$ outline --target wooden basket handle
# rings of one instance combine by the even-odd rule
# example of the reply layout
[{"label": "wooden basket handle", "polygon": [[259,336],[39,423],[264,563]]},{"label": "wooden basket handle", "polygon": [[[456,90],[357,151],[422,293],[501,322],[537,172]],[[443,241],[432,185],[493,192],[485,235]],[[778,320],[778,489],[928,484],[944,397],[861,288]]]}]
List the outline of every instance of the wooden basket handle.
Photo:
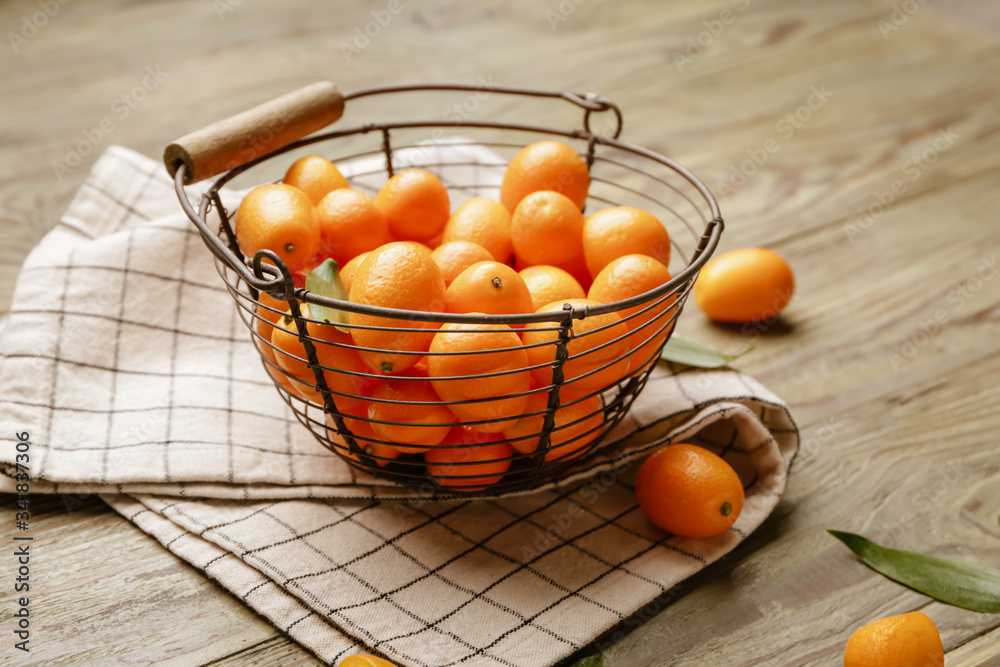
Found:
[{"label": "wooden basket handle", "polygon": [[336,86],[329,82],[318,82],[296,90],[186,135],[169,144],[164,151],[164,163],[172,178],[181,164],[186,166],[184,184],[189,185],[232,169],[289,144],[331,124],[341,117],[344,109],[344,97]]}]

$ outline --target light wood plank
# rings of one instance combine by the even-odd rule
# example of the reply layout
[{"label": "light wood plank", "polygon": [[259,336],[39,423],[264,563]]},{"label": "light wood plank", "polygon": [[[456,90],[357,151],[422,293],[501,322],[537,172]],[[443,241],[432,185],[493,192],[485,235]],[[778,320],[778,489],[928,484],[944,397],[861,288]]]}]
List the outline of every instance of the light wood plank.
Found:
[{"label": "light wood plank", "polygon": [[272,666],[285,667],[311,667],[324,664],[311,655],[304,654],[301,648],[282,637],[273,637],[258,644],[251,646],[220,659],[206,664],[212,667],[268,667]]},{"label": "light wood plank", "polygon": [[1000,663],[1000,657],[996,653],[996,647],[1000,642],[1000,629],[996,629],[973,639],[952,651],[947,655],[948,665],[955,667],[997,667]]}]

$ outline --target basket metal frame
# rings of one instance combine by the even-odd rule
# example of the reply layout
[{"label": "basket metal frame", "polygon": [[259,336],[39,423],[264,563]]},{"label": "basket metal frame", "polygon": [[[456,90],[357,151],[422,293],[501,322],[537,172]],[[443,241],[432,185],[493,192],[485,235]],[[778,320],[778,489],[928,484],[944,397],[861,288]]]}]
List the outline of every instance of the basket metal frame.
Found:
[{"label": "basket metal frame", "polygon": [[[185,168],[182,164],[175,174],[175,188],[180,204],[208,247],[265,364],[288,377],[287,372],[269,360],[260,346],[272,344],[256,331],[261,309],[276,310],[257,302],[261,291],[287,303],[306,357],[292,357],[310,367],[316,384],[310,385],[323,398],[322,412],[333,421],[348,450],[321,435],[329,426],[309,415],[312,403],[290,392],[275,379],[279,393],[297,417],[321,443],[352,465],[373,474],[411,486],[426,485],[427,474],[382,468],[344,423],[345,414],[337,409],[336,398],[349,396],[332,390],[325,379],[328,371],[373,378],[383,377],[375,374],[358,374],[320,365],[315,344],[330,344],[309,335],[308,325],[321,323],[303,316],[300,303],[321,305],[343,311],[418,322],[523,325],[531,323],[553,323],[548,330],[557,332],[550,385],[511,396],[548,392],[545,411],[526,413],[521,417],[545,415],[536,451],[524,455],[515,450],[509,461],[528,461],[527,470],[507,473],[502,481],[490,487],[488,494],[528,488],[565,470],[593,452],[625,414],[647,381],[656,358],[671,332],[698,272],[717,248],[724,226],[717,202],[706,186],[682,165],[654,151],[618,140],[623,124],[622,112],[613,102],[599,95],[502,87],[493,87],[491,93],[562,99],[583,109],[583,129],[568,130],[534,125],[493,122],[463,122],[461,127],[541,134],[585,141],[588,170],[599,159],[657,180],[685,198],[700,215],[705,225],[685,268],[657,289],[630,298],[593,307],[575,308],[565,303],[562,312],[496,315],[438,313],[385,308],[327,298],[295,287],[291,272],[274,252],[263,249],[248,259],[240,250],[219,190],[235,177],[269,159],[311,144],[379,132],[387,176],[393,176],[393,154],[392,131],[454,127],[453,123],[434,121],[371,123],[307,137],[234,168],[220,176],[204,194],[196,210],[184,186]],[[606,416],[600,432],[580,453],[546,462],[557,410],[560,406],[560,389],[565,383],[564,371],[574,321],[648,304],[634,318],[671,300],[671,315],[639,346],[670,329],[651,360],[640,360],[641,368],[619,380],[617,396],[607,399],[608,387],[574,400],[570,404],[599,396]],[[708,219],[696,203],[671,184],[630,165],[596,156],[597,146],[607,146],[656,162],[672,170],[695,188],[707,205],[711,215]],[[376,95],[429,91],[477,91],[477,86],[450,84],[392,86],[368,89],[344,96],[345,101]],[[616,119],[615,131],[609,136],[594,135],[589,126],[592,113],[611,111]],[[691,224],[666,205],[641,192],[619,185],[615,186],[666,207],[697,236]],[[213,208],[218,216],[218,229],[214,232],[208,221]],[[472,379],[496,374],[448,377],[444,380]],[[440,401],[444,405],[493,400],[479,399],[464,401]],[[510,373],[542,368],[549,363],[503,372]],[[630,336],[659,320],[653,319],[626,335]],[[367,438],[366,442],[393,445],[397,443]],[[589,430],[563,445],[591,435]],[[590,416],[562,426],[569,428]],[[476,423],[501,422],[503,417]],[[400,380],[421,380],[422,378],[393,377]],[[604,344],[614,344],[625,335]],[[454,462],[459,467],[473,463]],[[390,327],[403,332],[406,327]]]}]

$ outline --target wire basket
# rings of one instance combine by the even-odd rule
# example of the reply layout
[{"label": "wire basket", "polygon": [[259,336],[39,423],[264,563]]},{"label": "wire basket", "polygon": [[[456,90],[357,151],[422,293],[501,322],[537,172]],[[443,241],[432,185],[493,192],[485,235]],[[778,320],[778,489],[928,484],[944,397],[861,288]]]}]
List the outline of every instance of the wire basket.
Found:
[{"label": "wire basket", "polygon": [[[528,489],[550,480],[586,459],[624,417],[645,385],[673,328],[698,272],[717,247],[723,227],[718,205],[706,186],[685,168],[653,151],[619,141],[623,117],[616,104],[598,95],[491,87],[488,93],[561,99],[583,110],[583,128],[566,129],[509,123],[464,121],[458,129],[468,138],[428,144],[417,141],[427,130],[455,132],[456,123],[443,120],[372,123],[298,139],[339,118],[345,102],[364,97],[416,92],[477,91],[477,87],[460,85],[400,86],[364,90],[343,97],[328,83],[324,100],[292,108],[285,100],[282,127],[261,134],[261,119],[275,117],[273,106],[264,105],[244,114],[241,131],[233,131],[233,118],[199,132],[215,136],[214,148],[183,150],[187,136],[169,147],[164,155],[183,208],[202,236],[279,393],[301,423],[325,446],[357,469],[413,488],[492,494]],[[584,212],[617,205],[633,205],[653,213],[668,228],[672,249],[672,278],[660,287],[628,299],[600,305],[566,305],[551,312],[505,315],[458,314],[387,309],[328,298],[307,291],[276,254],[266,250],[245,258],[237,244],[230,213],[223,206],[220,191],[238,175],[271,158],[311,144],[327,143],[322,153],[337,165],[368,164],[347,174],[352,187],[372,192],[402,166],[417,166],[437,174],[448,172],[447,187],[451,196],[485,195],[497,200],[498,184],[508,159],[530,141],[554,137],[575,147],[585,159],[592,179]],[[435,337],[460,336],[467,343],[482,335],[498,347],[400,344],[393,349],[363,348],[354,342],[352,334],[363,329],[389,332],[397,340],[435,341]],[[418,369],[387,376],[353,359],[380,353],[396,355]],[[308,316],[309,306],[325,306],[347,312],[351,321],[338,330]],[[224,171],[194,207],[184,186]],[[247,128],[253,129],[256,154],[233,159],[235,145],[247,146]],[[275,326],[292,333],[297,349],[272,344]],[[426,368],[457,368],[470,371],[427,378]],[[593,114],[605,114],[607,134],[590,130]],[[223,156],[218,135],[229,134]],[[349,137],[353,150],[337,153]],[[415,150],[424,163],[412,165]],[[317,120],[318,106],[327,114]]]}]

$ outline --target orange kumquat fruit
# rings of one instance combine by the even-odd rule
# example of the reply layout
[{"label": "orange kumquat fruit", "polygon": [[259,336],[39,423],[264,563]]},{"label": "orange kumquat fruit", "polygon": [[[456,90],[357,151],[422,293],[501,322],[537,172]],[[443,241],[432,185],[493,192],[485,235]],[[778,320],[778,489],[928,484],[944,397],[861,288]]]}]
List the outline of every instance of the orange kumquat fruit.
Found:
[{"label": "orange kumquat fruit", "polygon": [[384,216],[369,197],[362,192],[348,188],[341,188],[328,193],[316,206],[316,213],[320,228],[320,252],[323,257],[331,257],[341,266],[361,253],[371,251],[390,241],[388,231],[388,226]]},{"label": "orange kumquat fruit", "polygon": [[[396,447],[381,442],[372,429],[371,423],[360,419],[355,419],[348,422],[348,427],[354,437],[358,447],[362,449],[366,455],[372,457],[378,466],[384,467],[400,456],[400,450]],[[332,415],[327,415],[326,420],[330,438],[334,443],[337,453],[358,463],[362,463],[360,457],[350,451],[350,447],[343,435],[336,430]]]},{"label": "orange kumquat fruit", "polygon": [[391,235],[398,240],[430,241],[441,233],[451,214],[450,201],[447,191],[438,177],[425,170],[419,169],[407,169],[391,177],[374,199],[376,205],[385,216]]},{"label": "orange kumquat fruit", "polygon": [[[427,312],[443,312],[445,308],[445,285],[440,269],[434,261],[430,250],[421,244],[410,242],[392,242],[373,250],[361,263],[354,276],[349,294],[349,300],[354,303]],[[360,328],[351,330],[355,343],[361,348],[371,348],[376,351],[359,350],[360,357],[369,365],[386,373],[397,373],[410,368],[419,361],[422,355],[403,352],[427,352],[439,323],[389,318],[361,313],[350,313],[349,320],[352,325],[371,327],[389,327],[389,330]],[[414,329],[419,331],[402,331],[391,329],[400,327]]]},{"label": "orange kumquat fruit", "polygon": [[[572,321],[573,333],[567,345],[569,356],[563,366],[564,382],[560,393],[565,396],[580,396],[597,391],[601,391],[624,378],[630,368],[628,329],[615,312],[600,315],[594,315]],[[554,321],[526,324],[522,337],[524,344],[534,346],[526,348],[531,366],[555,363],[557,333]],[[560,313],[566,302],[577,309],[602,305],[598,302],[586,299],[573,299],[547,304],[536,312]],[[551,384],[553,369],[548,365],[530,371],[537,384],[544,386]]]},{"label": "orange kumquat fruit", "polygon": [[354,257],[339,269],[339,274],[346,290],[349,292],[358,268],[363,261],[368,256],[369,252],[364,252]]},{"label": "orange kumquat fruit", "polygon": [[566,271],[558,267],[546,265],[536,265],[522,269],[518,272],[526,284],[532,299],[532,308],[536,311],[542,307],[551,303],[571,299],[581,299],[587,296],[578,281]]},{"label": "orange kumquat fruit", "polygon": [[707,449],[689,444],[675,444],[659,448],[642,463],[635,481],[635,490],[641,510],[650,521],[665,531],[681,536],[699,538],[715,536],[729,529],[741,513],[744,502],[744,491],[739,476],[725,460]]},{"label": "orange kumquat fruit", "polygon": [[269,184],[256,187],[245,196],[237,210],[235,222],[235,234],[240,250],[248,257],[253,257],[258,251],[266,249],[275,252],[290,271],[294,272],[306,266],[314,257],[319,246],[320,233],[315,208],[307,195],[296,187],[285,184]]},{"label": "orange kumquat fruit", "polygon": [[944,667],[944,652],[939,632],[932,619],[917,610],[913,612],[887,617],[872,622],[855,631],[847,642],[843,658],[843,667]]},{"label": "orange kumquat fruit", "polygon": [[499,435],[482,432],[466,426],[456,426],[440,444],[441,445],[424,453],[428,473],[439,485],[465,492],[474,492],[481,491],[498,482],[510,467],[513,451],[509,443],[497,442],[502,439]]},{"label": "orange kumquat fruit", "polygon": [[[670,274],[665,266],[651,257],[632,254],[610,261],[595,278],[587,298],[604,303],[611,303],[643,294],[660,286],[670,280]],[[632,334],[630,341],[632,366],[636,368],[657,362],[657,352],[669,335],[673,327],[672,323],[659,332],[674,313],[672,307],[676,300],[672,294],[617,311]]]},{"label": "orange kumquat fruit", "polygon": [[484,197],[475,197],[460,205],[452,214],[445,226],[441,239],[442,243],[461,240],[472,242],[484,247],[491,254],[493,259],[500,262],[507,262],[513,252],[511,238],[511,213],[500,203]]},{"label": "orange kumquat fruit", "polygon": [[[332,398],[339,412],[358,415],[366,409],[366,403],[361,397],[368,393],[377,380],[357,374],[370,374],[374,372],[364,364],[354,347],[351,335],[338,330],[336,326],[306,322],[306,330],[313,343],[319,364],[331,370],[323,370],[323,376],[329,389],[333,392]],[[271,340],[278,365],[289,373],[298,395],[319,405],[324,405],[322,393],[316,388],[316,379],[312,369],[307,364],[307,353],[298,335],[298,328],[289,310],[285,315],[274,323]],[[301,312],[304,318],[309,318],[309,303],[300,303]]]},{"label": "orange kumquat fruit", "polygon": [[[521,347],[521,340],[511,328],[502,324],[481,324],[449,323],[443,325],[433,339],[428,357],[428,371],[434,388],[443,401],[465,401],[487,399],[495,400],[449,405],[449,409],[463,422],[494,420],[504,420],[474,425],[476,429],[487,432],[498,432],[510,427],[520,416],[527,402],[527,396],[510,396],[528,391],[530,384],[527,353]],[[452,380],[442,378],[463,376],[486,376]]]},{"label": "orange kumquat fruit", "polygon": [[491,253],[482,246],[469,241],[459,240],[442,243],[431,252],[435,261],[441,269],[446,285],[450,284],[460,273],[473,264],[483,261],[494,261]]},{"label": "orange kumquat fruit", "polygon": [[579,207],[566,196],[554,191],[542,190],[527,195],[520,201],[513,213],[511,221],[511,236],[515,255],[527,263],[557,265],[571,261],[583,255],[583,244],[581,238],[584,223],[584,219]]},{"label": "orange kumquat fruit", "polygon": [[264,365],[270,377],[290,393],[298,395],[297,390],[285,371],[278,365],[271,339],[274,328],[272,324],[282,318],[288,306],[286,302],[272,297],[265,292],[260,292],[258,298],[259,305],[255,307],[256,316],[254,326],[258,337],[255,342],[264,360]]},{"label": "orange kumquat fruit", "polygon": [[745,248],[721,254],[710,260],[701,270],[694,287],[695,300],[700,309],[712,319],[725,322],[738,323],[775,319],[790,301],[794,288],[794,278],[791,268],[785,259],[773,251],[762,248]]},{"label": "orange kumquat fruit", "polygon": [[379,657],[368,655],[356,654],[347,657],[339,663],[338,667],[395,667],[397,666]]},{"label": "orange kumquat fruit", "polygon": [[[546,461],[578,456],[600,435],[605,419],[604,406],[598,396],[592,396],[559,407],[555,410],[553,429],[550,434],[549,448],[544,457]],[[523,417],[511,427],[503,431],[503,436],[511,441],[511,446],[522,454],[530,454],[538,448],[545,418],[544,414],[530,415],[546,410],[548,401],[548,391],[542,391],[529,394],[524,413],[531,416]]]},{"label": "orange kumquat fruit", "polygon": [[512,314],[532,312],[532,302],[530,293],[523,280],[514,269],[507,265],[494,261],[482,261],[472,265],[460,273],[447,288],[446,296],[447,310],[452,313],[461,313]]},{"label": "orange kumquat fruit", "polygon": [[293,163],[286,172],[283,182],[296,187],[303,191],[310,199],[315,206],[325,195],[334,190],[349,187],[349,183],[334,164],[322,156],[311,155],[300,158]]},{"label": "orange kumquat fruit", "polygon": [[596,277],[603,268],[614,259],[630,254],[640,254],[650,256],[668,267],[671,251],[669,235],[665,227],[652,214],[637,208],[622,205],[597,211],[585,219],[582,235],[585,259],[592,277]]},{"label": "orange kumquat fruit", "polygon": [[402,379],[389,379],[376,386],[371,395],[372,399],[368,406],[368,414],[373,432],[381,440],[397,443],[396,448],[404,453],[420,453],[438,445],[448,434],[455,420],[454,416],[448,408],[436,403],[441,401],[428,380]]},{"label": "orange kumquat fruit", "polygon": [[581,211],[585,203],[590,182],[589,170],[585,161],[575,150],[563,142],[552,140],[545,140],[525,146],[509,162],[502,181],[500,201],[512,213],[524,197],[533,192],[550,190],[566,195]]}]

